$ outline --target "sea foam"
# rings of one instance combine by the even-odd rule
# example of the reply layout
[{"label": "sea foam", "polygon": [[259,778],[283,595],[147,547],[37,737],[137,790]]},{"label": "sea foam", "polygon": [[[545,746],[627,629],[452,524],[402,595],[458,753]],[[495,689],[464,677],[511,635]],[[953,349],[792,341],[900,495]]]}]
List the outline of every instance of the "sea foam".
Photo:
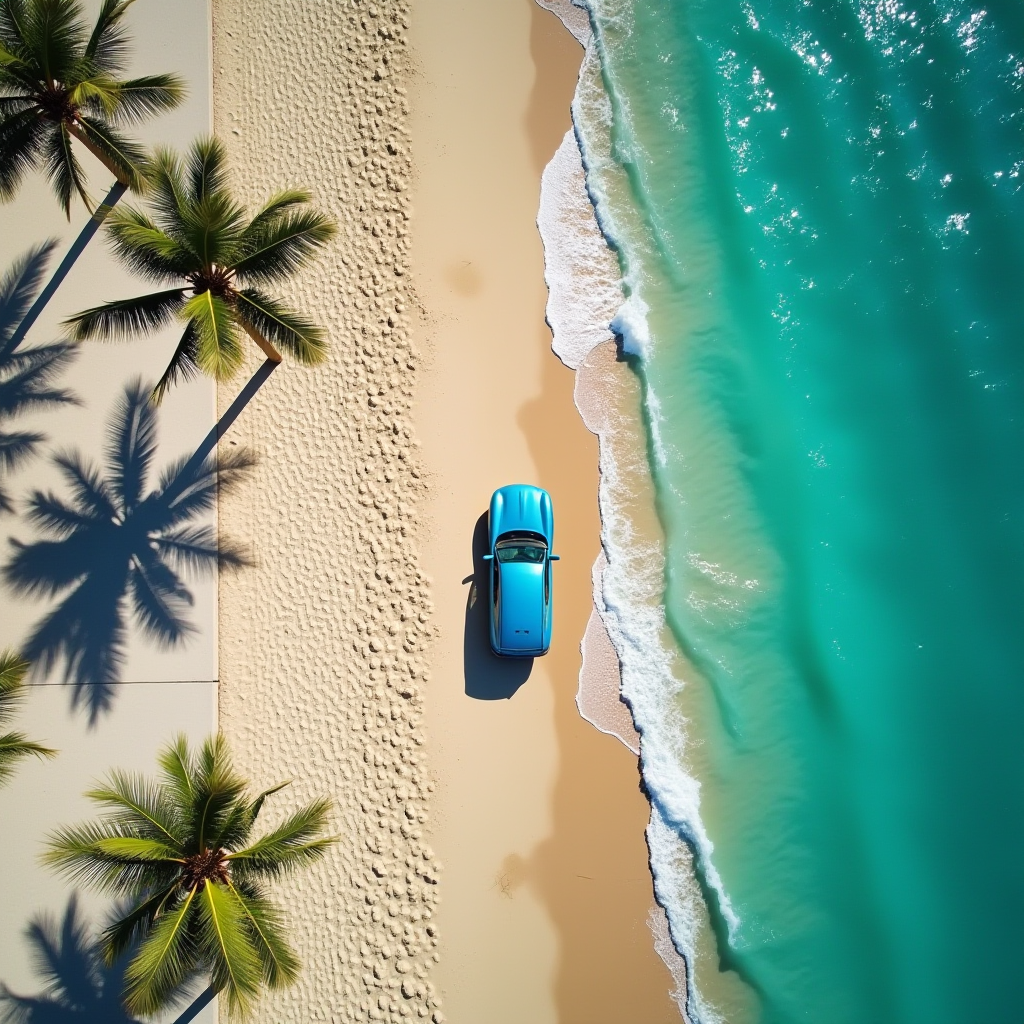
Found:
[{"label": "sea foam", "polygon": [[[637,533],[629,509],[636,500],[637,480],[650,479],[638,416],[626,421],[583,383],[589,355],[614,339],[624,353],[642,359],[651,343],[641,277],[617,249],[616,216],[607,183],[619,170],[611,154],[609,101],[601,85],[599,58],[590,32],[581,32],[578,19],[568,28],[587,46],[573,108],[574,129],[568,132],[543,174],[538,224],[545,251],[545,277],[549,290],[546,316],[553,333],[553,350],[566,365],[578,371],[575,402],[586,424],[600,438],[600,501],[603,552],[594,568],[594,613],[581,646],[583,659],[577,703],[582,716],[641,755],[641,770],[653,806],[647,840],[657,902],[664,914],[652,913],[651,926],[656,949],[676,979],[679,1010],[694,1024],[716,1024],[722,1019],[700,996],[695,970],[699,928],[707,916],[693,864],[695,852],[730,930],[738,923],[710,859],[713,848],[700,819],[699,783],[686,771],[686,726],[674,701],[684,684],[677,669],[677,656],[667,630],[663,600],[665,564],[660,542]],[[645,398],[655,456],[664,459],[659,443],[657,398],[648,392]],[[551,0],[537,0],[562,18],[577,7]],[[605,653],[609,640],[618,661],[618,673],[608,671]],[[630,709],[632,726],[621,716],[622,701]]]}]

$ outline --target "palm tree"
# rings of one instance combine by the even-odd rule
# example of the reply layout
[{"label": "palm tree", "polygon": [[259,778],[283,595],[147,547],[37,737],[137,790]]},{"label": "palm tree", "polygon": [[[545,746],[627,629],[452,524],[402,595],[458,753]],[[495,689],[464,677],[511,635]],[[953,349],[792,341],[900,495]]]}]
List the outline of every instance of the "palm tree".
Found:
[{"label": "palm tree", "polygon": [[107,708],[123,660],[128,607],[145,635],[165,647],[178,646],[195,630],[183,615],[193,599],[180,574],[216,571],[217,565],[246,565],[244,554],[208,527],[190,522],[212,509],[218,488],[230,488],[254,462],[246,452],[207,458],[181,457],[165,469],[155,490],[147,490],[147,480],[156,450],[156,413],[149,399],[149,388],[138,380],[129,383],[108,428],[105,473],[74,452],[61,453],[53,460],[71,489],[72,501],[35,491],[28,500],[26,518],[50,537],[27,544],[11,539],[15,552],[2,574],[18,596],[67,596],[34,628],[22,651],[45,675],[63,658],[66,680],[76,684],[74,704],[86,700],[93,720]]},{"label": "palm tree", "polygon": [[[77,402],[71,393],[53,386],[55,380],[75,355],[73,347],[63,342],[16,352],[14,334],[37,290],[48,258],[55,244],[50,242],[31,250],[15,262],[0,281],[0,474],[14,470],[35,453],[45,436],[37,431],[5,431],[2,422],[29,411]],[[13,507],[9,496],[0,484],[0,512],[10,512]]]},{"label": "palm tree", "polygon": [[[24,678],[29,664],[12,651],[0,652],[0,726],[7,725],[25,696]],[[56,757],[56,751],[29,740],[20,732],[0,733],[0,784],[5,783],[13,774],[15,764],[26,757],[34,755],[43,758]]]},{"label": "palm tree", "polygon": [[150,183],[154,220],[138,209],[127,209],[112,216],[109,227],[114,249],[126,266],[155,284],[174,285],[164,290],[91,308],[67,321],[74,340],[102,337],[123,340],[138,332],[155,330],[177,319],[185,324],[181,339],[153,395],[158,400],[172,383],[202,372],[223,380],[236,371],[243,359],[241,332],[247,333],[272,361],[281,362],[278,346],[303,365],[317,365],[326,355],[325,331],[263,291],[263,286],[278,285],[305,266],[336,232],[336,225],[323,215],[307,207],[311,196],[303,190],[280,191],[249,220],[228,189],[225,152],[216,138],[196,140],[184,160],[168,151],[159,151],[152,164]]},{"label": "palm tree", "polygon": [[102,955],[79,908],[77,897],[72,896],[60,921],[47,914],[40,914],[28,927],[27,936],[35,972],[44,982],[44,992],[34,996],[17,995],[0,982],[0,1020],[5,1024],[84,1024],[101,1021],[105,1024],[137,1024],[137,1020],[127,1014],[122,1004],[123,965],[109,966],[104,964]]},{"label": "palm tree", "polygon": [[182,80],[170,74],[121,79],[129,49],[122,19],[134,0],[103,0],[92,31],[87,30],[80,0],[0,0],[0,200],[14,198],[26,170],[43,167],[67,217],[75,193],[91,208],[82,170],[71,142],[76,141],[101,162],[124,188],[141,189],[145,180],[145,155],[140,145],[121,134],[121,128],[137,124],[153,114],[175,107],[185,95]]},{"label": "palm tree", "polygon": [[126,969],[125,1004],[131,1013],[152,1015],[174,999],[184,985],[205,974],[214,990],[225,994],[231,1011],[246,1011],[263,986],[282,988],[295,979],[301,966],[284,933],[282,912],[266,897],[266,884],[318,860],[336,837],[324,836],[330,804],[325,798],[311,802],[257,839],[252,833],[265,799],[285,786],[285,782],[252,798],[245,780],[234,771],[223,737],[211,737],[194,753],[183,735],[159,754],[160,775],[155,781],[116,770],[104,785],[85,795],[107,810],[99,822],[61,829],[50,837],[44,860],[70,880],[130,900],[127,910],[116,915],[102,937],[105,959],[110,964],[128,949],[136,950]]}]

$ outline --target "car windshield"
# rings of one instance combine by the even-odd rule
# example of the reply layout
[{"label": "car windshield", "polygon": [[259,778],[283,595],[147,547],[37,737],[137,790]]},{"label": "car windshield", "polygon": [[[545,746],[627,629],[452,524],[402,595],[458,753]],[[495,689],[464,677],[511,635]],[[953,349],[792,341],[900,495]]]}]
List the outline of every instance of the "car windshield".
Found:
[{"label": "car windshield", "polygon": [[517,562],[540,563],[544,562],[546,553],[546,546],[538,540],[531,538],[519,537],[499,541],[496,546],[496,555],[499,562]]}]

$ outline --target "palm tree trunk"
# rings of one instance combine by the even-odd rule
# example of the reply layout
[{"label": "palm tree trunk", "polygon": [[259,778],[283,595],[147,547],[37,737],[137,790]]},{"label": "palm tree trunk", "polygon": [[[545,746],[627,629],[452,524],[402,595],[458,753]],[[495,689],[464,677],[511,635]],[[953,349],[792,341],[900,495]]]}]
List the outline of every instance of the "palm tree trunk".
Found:
[{"label": "palm tree trunk", "polygon": [[239,317],[239,322],[242,324],[243,328],[250,337],[264,353],[268,359],[275,363],[280,363],[282,360],[282,356],[270,342],[258,331],[250,325],[243,319]]},{"label": "palm tree trunk", "polygon": [[127,185],[117,180],[84,227],[55,272],[28,311],[11,338],[10,351],[16,350],[26,335],[97,231],[127,189]]},{"label": "palm tree trunk", "polygon": [[40,294],[13,335],[11,343],[11,352],[18,347],[72,267],[119,200],[130,186],[123,175],[80,129],[75,124],[67,124],[68,131],[114,176],[115,182],[102,202],[96,209],[47,285]]},{"label": "palm tree trunk", "polygon": [[117,168],[112,165],[108,158],[75,123],[64,122],[68,130],[95,158],[101,162],[106,169],[112,173],[118,182],[128,188],[130,183]]}]

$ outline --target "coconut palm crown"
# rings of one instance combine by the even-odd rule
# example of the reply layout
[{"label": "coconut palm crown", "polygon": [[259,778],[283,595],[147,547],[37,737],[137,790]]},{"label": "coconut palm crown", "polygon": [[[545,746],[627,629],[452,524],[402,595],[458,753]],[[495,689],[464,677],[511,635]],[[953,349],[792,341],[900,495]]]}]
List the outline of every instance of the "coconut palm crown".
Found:
[{"label": "coconut palm crown", "polygon": [[320,798],[292,813],[280,825],[255,839],[253,833],[264,801],[286,782],[253,797],[232,766],[224,739],[219,736],[208,739],[198,751],[192,751],[183,735],[159,754],[160,773],[156,781],[117,771],[87,796],[107,811],[98,822],[61,829],[51,836],[44,859],[75,883],[85,884],[130,901],[102,934],[103,951],[108,964],[130,949],[134,951],[126,971],[125,1004],[130,1012],[149,1015],[169,1005],[195,977],[208,973],[213,990],[224,993],[232,1012],[246,1011],[263,986],[279,989],[296,979],[300,964],[285,936],[282,915],[266,894],[266,884],[318,860],[335,838],[324,835],[330,803]]},{"label": "coconut palm crown", "polygon": [[183,159],[165,149],[156,154],[150,174],[152,216],[133,207],[111,215],[109,229],[114,251],[128,268],[154,283],[173,287],[88,309],[66,322],[75,341],[96,338],[127,340],[139,332],[152,331],[178,319],[185,329],[153,396],[159,400],[170,385],[201,372],[222,379],[234,374],[243,360],[242,332],[248,334],[272,361],[280,361],[279,347],[302,365],[317,365],[326,355],[325,331],[263,290],[280,284],[309,263],[337,231],[332,221],[309,207],[310,194],[296,189],[277,193],[250,219],[228,188],[225,151],[216,138],[197,139]]},{"label": "coconut palm crown", "polygon": [[127,79],[119,77],[125,68],[128,46],[122,19],[134,0],[103,0],[93,29],[87,29],[80,0],[0,0],[0,200],[13,199],[27,170],[42,167],[67,216],[75,193],[90,207],[83,171],[71,143],[74,139],[105,165],[121,184],[136,190],[144,186],[146,159],[141,146],[121,131],[178,104],[184,96],[184,84],[176,75],[166,74]]},{"label": "coconut palm crown", "polygon": [[[5,726],[17,710],[25,694],[24,678],[29,666],[21,657],[11,651],[0,652],[0,727]],[[30,756],[48,758],[56,755],[56,751],[29,740],[20,732],[0,733],[0,785],[4,784],[13,774],[15,764]]]}]

